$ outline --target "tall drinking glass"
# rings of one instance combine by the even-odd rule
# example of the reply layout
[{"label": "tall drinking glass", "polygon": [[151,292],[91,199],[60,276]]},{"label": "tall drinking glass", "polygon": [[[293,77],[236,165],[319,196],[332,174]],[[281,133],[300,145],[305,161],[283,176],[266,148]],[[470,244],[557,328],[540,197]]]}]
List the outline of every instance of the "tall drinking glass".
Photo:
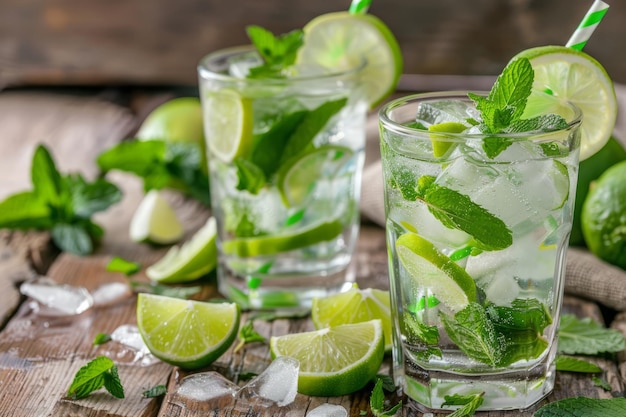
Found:
[{"label": "tall drinking glass", "polygon": [[482,409],[518,409],[528,407],[550,393],[554,385],[557,329],[562,302],[565,257],[571,226],[578,167],[581,112],[574,107],[564,116],[565,128],[548,132],[535,131],[505,135],[483,135],[476,126],[461,133],[449,133],[468,120],[478,120],[478,113],[465,92],[419,94],[389,102],[380,112],[381,141],[394,339],[393,359],[396,382],[423,408],[441,409],[448,395],[483,395]]},{"label": "tall drinking glass", "polygon": [[253,48],[241,47],[215,52],[202,59],[198,68],[207,146],[212,208],[218,227],[218,284],[220,293],[250,309],[309,309],[312,298],[349,287],[354,279],[349,267],[358,234],[360,181],[364,157],[366,103],[360,89],[359,78],[365,62],[349,71],[339,72],[322,68],[295,68],[282,77],[249,76],[249,69],[260,62]]}]

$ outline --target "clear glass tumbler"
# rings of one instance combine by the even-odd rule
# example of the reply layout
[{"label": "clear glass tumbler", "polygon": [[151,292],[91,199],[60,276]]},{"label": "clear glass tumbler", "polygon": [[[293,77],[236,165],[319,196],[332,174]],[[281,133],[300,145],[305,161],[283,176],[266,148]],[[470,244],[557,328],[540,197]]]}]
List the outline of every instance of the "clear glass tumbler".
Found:
[{"label": "clear glass tumbler", "polygon": [[200,60],[198,70],[206,136],[212,207],[218,229],[218,283],[220,292],[247,309],[309,309],[312,298],[349,287],[354,279],[349,267],[356,243],[359,225],[359,206],[361,173],[364,160],[366,102],[360,88],[360,75],[365,62],[348,71],[340,72],[322,68],[293,68],[290,73],[277,77],[247,77],[248,69],[259,63],[257,53],[248,46],[214,52]]},{"label": "clear glass tumbler", "polygon": [[504,135],[483,135],[476,126],[461,133],[435,132],[429,125],[443,123],[465,123],[478,118],[478,113],[465,92],[415,94],[390,102],[380,112],[381,145],[394,338],[393,362],[396,381],[421,409],[442,409],[447,395],[483,395],[482,409],[521,409],[532,405],[550,393],[554,385],[557,330],[562,302],[565,258],[571,226],[577,179],[580,139],[581,112],[573,106],[562,115],[566,122],[564,128],[549,132],[536,131]]}]

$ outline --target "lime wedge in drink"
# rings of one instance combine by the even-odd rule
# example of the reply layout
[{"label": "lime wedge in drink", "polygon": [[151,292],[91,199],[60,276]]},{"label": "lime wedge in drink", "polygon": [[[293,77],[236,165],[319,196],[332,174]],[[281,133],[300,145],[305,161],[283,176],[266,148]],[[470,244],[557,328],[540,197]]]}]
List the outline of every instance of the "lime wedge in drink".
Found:
[{"label": "lime wedge in drink", "polygon": [[350,160],[353,154],[352,150],[344,146],[325,145],[303,154],[293,159],[281,167],[277,174],[277,184],[283,200],[286,206],[298,206],[305,202],[307,197],[314,188],[316,183],[321,180],[328,179],[332,180]]},{"label": "lime wedge in drink", "polygon": [[225,254],[236,255],[243,258],[274,254],[299,249],[325,241],[331,240],[340,234],[343,228],[342,223],[337,219],[330,219],[305,227],[294,229],[288,229],[287,231],[271,235],[247,238],[242,238],[225,241],[223,244],[223,250]]},{"label": "lime wedge in drink", "polygon": [[136,210],[131,220],[130,227],[130,237],[132,241],[159,244],[163,245],[174,243],[181,239],[184,233],[184,229],[178,219],[175,212],[169,204],[161,195],[159,191],[155,190],[150,190],[146,194]]},{"label": "lime wedge in drink", "polygon": [[233,343],[238,333],[240,318],[240,309],[236,303],[209,303],[168,297],[143,293],[139,293],[137,301],[137,326],[146,345],[153,355],[165,362],[186,369],[197,369],[208,365],[220,357]]},{"label": "lime wedge in drink", "polygon": [[270,338],[270,349],[272,357],[287,356],[292,357],[300,361],[300,370],[298,380],[298,392],[306,395],[319,396],[338,396],[350,394],[363,388],[377,373],[381,365],[384,355],[384,338],[380,319],[354,324],[349,324],[308,332],[291,334]]},{"label": "lime wedge in drink", "polygon": [[582,110],[580,161],[586,159],[602,148],[611,137],[617,116],[617,100],[611,79],[601,64],[586,53],[562,46],[542,46],[523,51],[513,58],[525,57],[529,60],[535,73],[533,91],[527,103],[523,118],[527,118],[547,113],[556,113],[565,116],[565,102],[571,102]]},{"label": "lime wedge in drink", "polygon": [[414,233],[408,232],[399,237],[396,242],[396,252],[403,267],[417,285],[422,288],[428,288],[437,299],[453,311],[457,312],[463,309],[471,302],[476,301],[476,286],[474,280],[467,272],[448,257],[439,251],[433,244]]},{"label": "lime wedge in drink", "polygon": [[227,163],[237,157],[245,154],[250,150],[252,143],[253,113],[251,100],[243,97],[234,90],[225,89],[208,93],[203,96],[204,110],[205,134],[209,150],[221,160]]},{"label": "lime wedge in drink", "polygon": [[[445,155],[453,144],[454,142],[445,140],[445,136],[441,136],[433,133],[430,136],[433,148],[433,153],[435,157],[441,157]],[[460,133],[466,130],[468,128],[464,124],[457,122],[444,122],[429,126],[428,130],[432,132],[455,133]]]},{"label": "lime wedge in drink", "polygon": [[361,290],[356,286],[347,291],[330,295],[322,298],[314,298],[312,301],[312,320],[316,328],[319,329],[347,324],[364,322],[376,319],[380,319],[383,327],[383,331],[385,339],[385,351],[390,353],[392,346],[392,333],[390,307],[390,299],[389,292],[381,290],[369,288]]},{"label": "lime wedge in drink", "polygon": [[186,242],[181,246],[173,246],[159,261],[147,268],[146,273],[150,279],[161,283],[170,283],[168,284],[187,282],[197,279],[214,269],[217,263],[217,257],[216,236],[217,234],[215,218],[210,217],[204,226],[195,233],[190,240]]},{"label": "lime wedge in drink", "polygon": [[362,82],[364,82],[367,100],[372,108],[394,91],[402,70],[402,53],[397,41],[389,28],[380,20],[373,15],[365,14],[351,14],[347,12],[337,12],[321,15],[314,19],[304,27],[304,44],[299,52],[296,63],[318,65],[337,70],[348,70],[359,66],[366,59],[366,66],[363,72]]}]

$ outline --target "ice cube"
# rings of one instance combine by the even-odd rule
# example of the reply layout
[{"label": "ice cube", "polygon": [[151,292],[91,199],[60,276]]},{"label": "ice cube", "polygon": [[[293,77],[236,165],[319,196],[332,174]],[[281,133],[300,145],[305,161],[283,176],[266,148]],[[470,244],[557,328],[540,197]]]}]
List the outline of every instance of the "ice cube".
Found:
[{"label": "ice cube", "polygon": [[230,59],[229,64],[228,71],[231,76],[238,78],[245,78],[248,74],[250,69],[259,66],[263,64],[263,60],[258,53],[254,52],[238,55]]},{"label": "ice cube", "polygon": [[473,105],[469,102],[465,102],[457,100],[441,100],[441,101],[421,103],[416,114],[416,121],[427,127],[431,125],[447,122],[457,122],[469,126],[467,119],[478,119],[478,114]]},{"label": "ice cube", "polygon": [[299,368],[300,366],[299,361],[293,358],[285,356],[281,356],[273,360],[271,364],[260,374],[247,383],[237,394],[237,398],[248,399],[261,399],[282,406],[288,405],[294,401],[297,393]]},{"label": "ice cube", "polygon": [[132,292],[128,284],[120,282],[112,282],[101,285],[92,292],[92,296],[94,301],[94,305],[99,306],[110,305],[114,303],[128,298],[132,293]]},{"label": "ice cube", "polygon": [[198,373],[187,376],[182,379],[176,391],[180,396],[200,401],[206,401],[227,395],[234,396],[240,388],[235,384],[217,372],[211,371]]},{"label": "ice cube", "polygon": [[342,406],[338,405],[325,403],[319,406],[308,412],[307,411],[306,417],[347,417],[348,414],[346,409]]},{"label": "ice cube", "polygon": [[52,315],[78,315],[90,308],[94,303],[93,298],[87,289],[83,287],[59,284],[48,278],[41,278],[34,281],[26,282],[21,285],[20,292],[24,295],[30,297],[51,310],[46,312]]},{"label": "ice cube", "polygon": [[111,351],[109,352],[109,356],[113,356],[119,359],[129,356],[133,363],[138,363],[142,366],[148,366],[160,361],[154,356],[153,356],[145,344],[136,325],[121,325],[110,334],[112,340],[120,344],[124,348],[120,349],[112,346],[107,346]]}]

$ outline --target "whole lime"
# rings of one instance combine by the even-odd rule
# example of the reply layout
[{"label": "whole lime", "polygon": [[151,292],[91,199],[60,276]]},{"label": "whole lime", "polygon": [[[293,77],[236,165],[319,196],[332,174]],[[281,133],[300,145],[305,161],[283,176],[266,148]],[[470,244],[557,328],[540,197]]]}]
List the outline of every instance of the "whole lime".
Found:
[{"label": "whole lime", "polygon": [[616,163],[626,160],[626,151],[621,143],[616,138],[611,137],[605,146],[595,154],[589,158],[581,162],[579,167],[578,182],[574,209],[572,229],[569,244],[577,246],[584,246],[585,243],[582,231],[581,220],[581,215],[583,204],[588,194],[591,183],[599,178],[601,174]]},{"label": "whole lime", "polygon": [[604,172],[597,181],[593,183],[583,205],[581,218],[584,238],[590,251],[600,258],[607,262],[626,270],[626,160],[614,165]]}]

